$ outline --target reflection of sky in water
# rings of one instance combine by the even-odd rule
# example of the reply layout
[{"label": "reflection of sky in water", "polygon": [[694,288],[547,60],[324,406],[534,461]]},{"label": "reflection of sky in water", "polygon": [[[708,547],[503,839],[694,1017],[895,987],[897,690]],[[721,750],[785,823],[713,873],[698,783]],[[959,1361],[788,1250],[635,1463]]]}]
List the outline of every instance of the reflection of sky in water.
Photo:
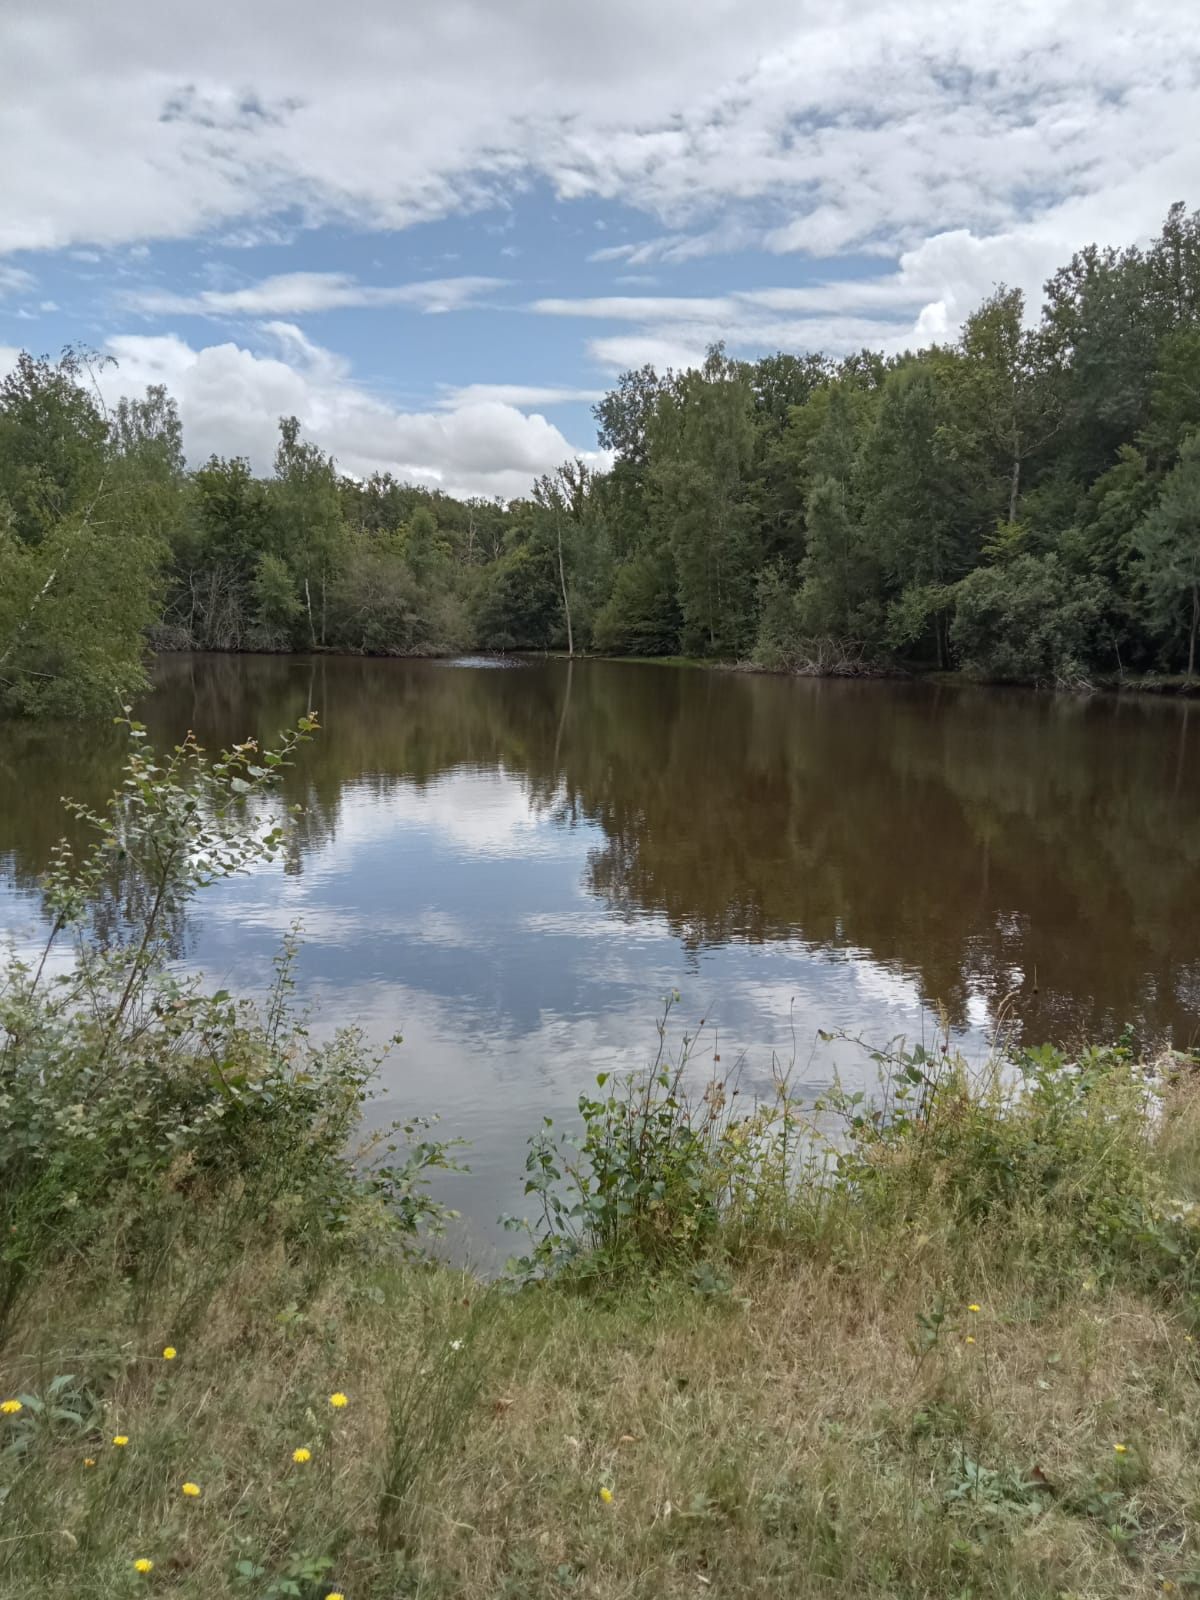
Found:
[{"label": "reflection of sky in water", "polygon": [[[261,869],[203,893],[191,914],[187,965],[202,968],[210,985],[260,993],[270,981],[272,957],[293,921],[303,925],[297,1001],[316,1005],[318,1030],[354,1021],[378,1044],[399,1031],[405,1041],[389,1058],[372,1120],[438,1112],[445,1132],[471,1140],[471,1176],[442,1181],[449,1198],[470,1217],[475,1249],[488,1249],[499,1212],[523,1213],[522,1176],[525,1142],[546,1115],[567,1119],[598,1071],[642,1067],[654,1051],[660,997],[679,989],[673,1044],[702,1018],[708,1023],[695,1065],[705,1077],[718,1050],[722,1072],[738,1066],[746,1094],[770,1084],[772,1060],[795,1061],[794,1084],[812,1094],[838,1069],[859,1082],[875,1071],[848,1045],[819,1040],[817,1030],[860,1029],[877,1044],[899,1033],[929,1037],[934,1025],[921,1011],[916,982],[852,949],[814,951],[798,941],[685,949],[657,914],[628,917],[609,910],[585,889],[587,857],[604,839],[593,824],[561,822],[529,805],[521,781],[502,772],[463,771],[417,789],[406,785],[381,796],[365,779],[344,788],[334,836],[307,852],[299,875]],[[33,933],[37,905],[0,896],[0,923]]]}]

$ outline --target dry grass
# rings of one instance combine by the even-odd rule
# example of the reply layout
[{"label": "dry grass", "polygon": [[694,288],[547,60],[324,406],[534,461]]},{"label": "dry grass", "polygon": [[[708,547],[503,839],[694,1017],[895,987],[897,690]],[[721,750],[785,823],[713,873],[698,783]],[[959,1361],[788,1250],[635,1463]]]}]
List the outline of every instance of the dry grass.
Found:
[{"label": "dry grass", "polygon": [[[184,1274],[132,1319],[128,1291],[57,1284],[30,1308],[5,1360],[7,1392],[42,1393],[59,1372],[85,1379],[83,1430],[66,1421],[33,1434],[25,1454],[6,1463],[0,1594],[105,1600],[138,1592],[201,1596],[483,1597],[822,1596],[1139,1596],[1200,1580],[1199,1358],[1181,1322],[1139,1297],[1083,1289],[1070,1304],[1038,1306],[1019,1281],[956,1281],[934,1344],[923,1348],[919,1332],[948,1276],[943,1247],[917,1238],[904,1254],[860,1260],[853,1270],[782,1256],[745,1266],[717,1296],[662,1282],[597,1301],[547,1289],[503,1297],[449,1271],[411,1264],[376,1269],[243,1257],[198,1314]],[[399,1417],[415,1478],[398,1507],[380,1504]],[[11,1439],[30,1422],[30,1409],[2,1422]],[[202,1486],[195,1501],[179,1493],[185,1479]],[[143,1555],[156,1563],[147,1577],[131,1565]],[[340,1412],[327,1399],[339,1389],[350,1399]],[[174,1320],[192,1298],[187,1330]]]}]

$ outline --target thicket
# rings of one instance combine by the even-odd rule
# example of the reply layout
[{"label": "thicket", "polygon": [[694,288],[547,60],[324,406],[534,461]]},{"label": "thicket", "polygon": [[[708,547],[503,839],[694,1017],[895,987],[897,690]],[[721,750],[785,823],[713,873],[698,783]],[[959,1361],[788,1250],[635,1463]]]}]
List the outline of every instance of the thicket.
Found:
[{"label": "thicket", "polygon": [[352,482],[285,417],[271,477],[258,478],[245,460],[215,458],[186,471],[176,406],[161,387],[106,412],[88,358],[69,350],[58,364],[24,355],[0,387],[0,708],[36,713],[116,707],[141,678],[144,637],[159,647],[434,654],[474,648],[701,655],[819,673],[934,665],[984,678],[1071,684],[1132,674],[1196,674],[1200,623],[1200,216],[1177,205],[1148,249],[1086,247],[1047,282],[1040,317],[1030,320],[1021,293],[1001,286],[966,319],[957,340],[889,358],[867,350],[841,359],[784,352],[746,363],[715,347],[699,370],[628,372],[594,410],[610,471],[568,462],[515,502],[460,501],[380,475]]}]

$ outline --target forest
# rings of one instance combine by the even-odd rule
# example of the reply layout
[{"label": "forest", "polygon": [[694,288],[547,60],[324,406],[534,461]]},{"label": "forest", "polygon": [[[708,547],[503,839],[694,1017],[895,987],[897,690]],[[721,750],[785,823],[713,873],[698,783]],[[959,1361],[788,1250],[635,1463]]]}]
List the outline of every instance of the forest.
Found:
[{"label": "forest", "polygon": [[1000,285],[966,320],[956,341],[898,355],[785,353],[738,361],[717,344],[699,369],[628,371],[594,409],[609,471],[568,460],[513,503],[458,499],[384,475],[352,480],[288,417],[281,419],[272,475],[263,478],[240,456],[188,465],[177,404],[162,386],[106,407],[97,356],[69,348],[56,360],[23,353],[0,385],[0,711],[34,715],[95,714],[125,704],[144,682],[150,652],[181,649],[435,655],[470,649],[699,657],[788,671],[839,674],[938,669],[981,679],[1064,686],[1195,679],[1200,638],[1200,214],[1177,204],[1148,248],[1084,247],[1046,283],[1039,320],[1031,321],[1021,291]]}]

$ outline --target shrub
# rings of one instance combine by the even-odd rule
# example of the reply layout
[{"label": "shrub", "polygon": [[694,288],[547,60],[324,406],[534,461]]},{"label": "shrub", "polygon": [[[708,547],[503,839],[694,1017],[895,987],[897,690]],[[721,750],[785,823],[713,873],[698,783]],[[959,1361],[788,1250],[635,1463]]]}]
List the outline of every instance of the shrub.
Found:
[{"label": "shrub", "polygon": [[[397,1166],[371,1165],[361,1175],[347,1148],[378,1063],[351,1029],[318,1046],[286,1016],[295,943],[286,946],[265,1020],[223,991],[210,995],[169,968],[172,931],[189,899],[204,885],[280,854],[290,818],[280,809],[257,811],[287,759],[317,726],[310,716],[273,751],[261,753],[252,741],[210,760],[190,735],[165,758],[148,748],[140,724],[127,722],[131,745],[123,783],[103,814],[73,807],[97,838],[80,857],[63,844],[45,886],[52,927],[38,962],[10,961],[0,979],[0,1328],[43,1265],[120,1219],[124,1243],[135,1254],[162,1231],[167,1212],[184,1226],[195,1199],[224,1195],[244,1222],[280,1208],[283,1235],[351,1226],[366,1195],[391,1201],[390,1219],[410,1232],[435,1211],[421,1184],[426,1168],[447,1163],[446,1146],[424,1137]],[[88,912],[107,895],[136,913],[125,935],[105,941],[89,930]],[[75,932],[74,956],[64,972],[49,974],[53,945],[69,929]]]},{"label": "shrub", "polygon": [[[793,1166],[796,1114],[787,1097],[786,1079],[779,1079],[775,1100],[740,1114],[735,1089],[715,1079],[698,1096],[687,1087],[697,1038],[685,1035],[676,1061],[666,1057],[667,1024],[677,995],[667,1000],[658,1027],[660,1047],[651,1069],[610,1086],[610,1074],[596,1077],[601,1096],[580,1096],[581,1137],[557,1136],[550,1118],[530,1143],[525,1194],[536,1195],[542,1214],[534,1227],[532,1253],[509,1264],[525,1279],[567,1268],[583,1279],[610,1279],[646,1268],[658,1269],[694,1262],[716,1241],[719,1230],[735,1222],[764,1234],[783,1211]],[[526,1226],[508,1218],[510,1229]]]},{"label": "shrub", "polygon": [[995,681],[1030,681],[1046,684],[1071,683],[1083,678],[1089,660],[1089,642],[1096,637],[1106,598],[1101,581],[1070,572],[1054,554],[1044,556],[1020,555],[1004,566],[977,568],[955,587],[955,613],[950,631],[950,642],[964,672]]}]

